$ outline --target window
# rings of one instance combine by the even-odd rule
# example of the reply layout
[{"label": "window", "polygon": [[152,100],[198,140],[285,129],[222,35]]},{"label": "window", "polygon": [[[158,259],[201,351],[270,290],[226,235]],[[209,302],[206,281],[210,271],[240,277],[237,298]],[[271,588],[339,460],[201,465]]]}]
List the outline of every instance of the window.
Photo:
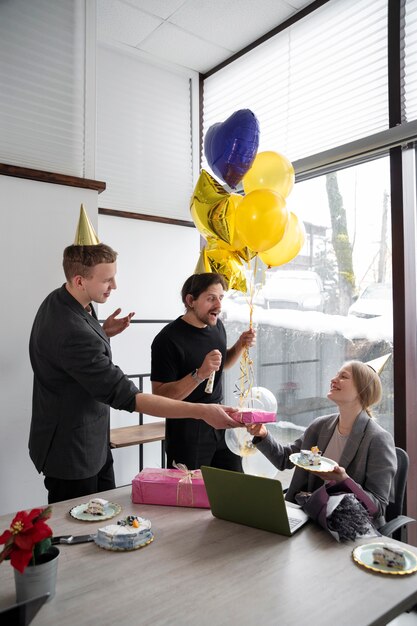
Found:
[{"label": "window", "polygon": [[[257,345],[253,352],[256,384],[273,392],[277,398],[279,419],[293,432],[308,425],[313,418],[333,411],[335,407],[326,397],[331,378],[345,361],[355,359],[365,362],[393,352],[393,334],[391,276],[389,188],[389,159],[382,158],[377,160],[296,184],[286,203],[301,219],[310,222],[321,235],[312,256],[307,246],[294,260],[284,266],[266,271],[255,301],[254,321],[258,330]],[[249,306],[246,298],[234,299],[229,295],[224,302],[228,335],[238,336],[249,322]],[[374,412],[385,428],[393,433],[393,374],[391,357],[382,373],[384,397]],[[341,256],[334,230],[341,210],[338,205],[338,216],[334,215],[333,194],[335,187],[339,192],[347,225],[346,236],[349,242],[350,260],[346,259],[346,245]],[[358,294],[372,295],[373,308],[376,300],[380,308],[372,315],[354,315],[351,306]],[[239,373],[239,368],[227,372],[227,402],[231,404]],[[345,276],[349,267],[349,280]]]},{"label": "window", "polygon": [[238,109],[247,108],[254,112],[260,123],[260,151],[273,150],[283,153],[292,161],[302,158],[383,130],[388,129],[387,66],[387,2],[370,0],[333,0],[229,65],[204,80],[204,132],[215,123],[223,121]]},{"label": "window", "polygon": [[417,119],[417,82],[416,78],[417,72],[417,0],[407,0],[405,4],[405,18],[404,69],[405,91],[405,121],[409,121]]}]

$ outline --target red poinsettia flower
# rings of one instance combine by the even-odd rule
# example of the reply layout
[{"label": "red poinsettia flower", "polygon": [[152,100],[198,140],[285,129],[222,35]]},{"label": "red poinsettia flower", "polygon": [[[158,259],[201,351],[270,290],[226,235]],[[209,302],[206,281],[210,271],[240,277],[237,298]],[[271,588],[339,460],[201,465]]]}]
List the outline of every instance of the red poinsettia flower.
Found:
[{"label": "red poinsettia flower", "polygon": [[45,521],[50,517],[52,508],[48,507],[44,509],[34,509],[30,511],[21,511],[17,513],[12,522],[10,528],[2,533],[0,537],[0,545],[4,544],[4,548],[0,555],[0,563],[6,559],[10,559],[12,564],[18,571],[23,572],[25,568],[36,555],[43,552],[50,544],[44,541],[52,536],[52,531]]}]

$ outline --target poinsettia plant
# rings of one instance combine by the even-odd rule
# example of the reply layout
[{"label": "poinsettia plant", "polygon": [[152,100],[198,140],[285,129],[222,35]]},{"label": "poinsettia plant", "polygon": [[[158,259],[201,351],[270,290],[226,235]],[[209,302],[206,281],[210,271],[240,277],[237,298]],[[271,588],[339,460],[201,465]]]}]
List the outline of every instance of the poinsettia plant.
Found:
[{"label": "poinsettia plant", "polygon": [[28,565],[36,565],[40,555],[50,548],[51,542],[52,530],[45,521],[51,517],[52,510],[50,506],[44,508],[37,508],[30,511],[22,511],[18,512],[12,521],[10,527],[0,537],[0,545],[5,545],[0,555],[0,562],[10,559],[12,566],[17,570],[22,573]]}]

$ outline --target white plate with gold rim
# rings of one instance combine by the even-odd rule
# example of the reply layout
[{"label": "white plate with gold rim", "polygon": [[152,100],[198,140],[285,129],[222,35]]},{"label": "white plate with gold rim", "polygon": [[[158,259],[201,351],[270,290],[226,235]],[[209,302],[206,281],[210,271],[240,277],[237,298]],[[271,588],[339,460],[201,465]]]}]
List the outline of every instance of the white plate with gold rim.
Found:
[{"label": "white plate with gold rim", "polygon": [[357,564],[365,568],[379,573],[391,575],[406,575],[411,574],[417,571],[417,556],[412,552],[399,546],[398,546],[404,554],[405,562],[405,567],[402,569],[395,568],[373,562],[373,551],[377,548],[382,548],[385,544],[381,542],[376,542],[374,543],[366,544],[356,547],[352,552],[352,558]]},{"label": "white plate with gold rim", "polygon": [[86,512],[87,506],[88,508],[88,503],[84,503],[79,505],[74,506],[69,512],[72,517],[78,520],[92,522],[97,522],[105,520],[110,519],[119,514],[122,509],[120,505],[108,502],[103,506],[103,514],[98,515],[94,515]]},{"label": "white plate with gold rim", "polygon": [[299,453],[295,453],[290,455],[289,460],[296,466],[311,472],[332,472],[338,464],[330,458],[320,457],[320,465],[307,465],[299,462],[300,455]]}]

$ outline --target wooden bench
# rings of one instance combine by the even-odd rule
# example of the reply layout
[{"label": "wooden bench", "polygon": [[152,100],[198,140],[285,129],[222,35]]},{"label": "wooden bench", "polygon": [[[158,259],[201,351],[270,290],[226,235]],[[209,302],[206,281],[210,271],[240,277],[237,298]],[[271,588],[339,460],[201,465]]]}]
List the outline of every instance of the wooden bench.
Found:
[{"label": "wooden bench", "polygon": [[146,424],[115,428],[110,430],[110,448],[120,448],[135,445],[139,445],[139,466],[140,472],[143,468],[143,445],[147,443],[161,441],[161,467],[165,467],[165,420]]}]

